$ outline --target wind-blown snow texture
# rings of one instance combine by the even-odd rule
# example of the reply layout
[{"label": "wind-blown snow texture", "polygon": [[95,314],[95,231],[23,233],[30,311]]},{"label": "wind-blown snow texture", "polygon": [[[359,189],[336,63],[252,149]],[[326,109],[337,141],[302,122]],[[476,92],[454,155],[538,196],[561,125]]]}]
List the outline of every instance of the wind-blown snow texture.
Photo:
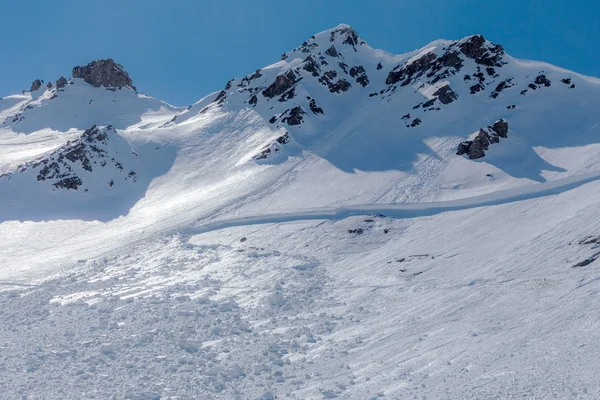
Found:
[{"label": "wind-blown snow texture", "polygon": [[122,67],[114,70],[121,86],[110,84],[111,75],[96,73],[94,65],[112,66],[113,60],[87,65],[84,76],[101,82],[96,87],[77,77],[50,87],[35,81],[31,92],[0,98],[0,336],[0,386],[6,399],[283,399],[364,399],[599,398],[599,294],[600,194],[600,81],[543,63],[514,59],[478,34],[456,41],[438,40],[410,54],[394,55],[370,47],[350,26],[342,25],[314,36],[274,64],[227,83],[224,88],[183,109],[139,93]]}]

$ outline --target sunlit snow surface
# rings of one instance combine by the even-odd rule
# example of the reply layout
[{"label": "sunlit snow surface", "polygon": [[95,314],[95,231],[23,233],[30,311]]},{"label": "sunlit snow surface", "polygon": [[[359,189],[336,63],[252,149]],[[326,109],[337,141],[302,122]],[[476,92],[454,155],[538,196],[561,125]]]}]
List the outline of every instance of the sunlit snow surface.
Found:
[{"label": "sunlit snow surface", "polygon": [[[291,101],[260,98],[253,108],[239,78],[230,86],[221,105],[216,92],[188,108],[177,108],[129,89],[110,91],[75,80],[61,91],[47,90],[0,98],[0,176],[0,227],[0,397],[8,399],[299,399],[413,399],[600,398],[600,383],[596,377],[600,345],[598,257],[600,241],[600,162],[599,82],[546,64],[515,60],[508,56],[494,84],[473,96],[463,75],[475,72],[476,64],[465,62],[464,71],[433,85],[412,84],[384,96],[367,96],[384,88],[387,73],[396,66],[433,51],[439,55],[451,42],[439,40],[413,53],[396,56],[362,45],[355,50],[330,39],[332,30],[310,39],[324,52],[333,42],[348,67],[363,65],[371,82],[365,87],[356,84],[346,93],[331,93],[306,72]],[[77,168],[87,190],[64,190],[37,180],[31,164],[77,139],[92,125],[115,127],[117,136],[102,148],[140,179],[114,181],[121,171],[97,166],[92,174]],[[509,122],[509,137],[491,146],[485,158],[473,161],[456,155],[456,145],[502,117]],[[286,59],[264,69],[252,85],[269,85],[277,76],[301,65],[307,54],[289,51]],[[325,114],[307,116],[300,126],[268,121],[298,104],[306,108],[307,97],[314,98]],[[449,83],[460,98],[431,112],[412,107],[427,100],[444,83]],[[288,131],[292,140],[271,157],[257,161],[255,156]],[[520,94],[542,72],[553,84]],[[511,78],[515,84],[493,99],[490,95],[499,80]],[[403,115],[423,119],[419,126],[407,127]],[[327,58],[330,68],[344,74],[336,59]]]}]

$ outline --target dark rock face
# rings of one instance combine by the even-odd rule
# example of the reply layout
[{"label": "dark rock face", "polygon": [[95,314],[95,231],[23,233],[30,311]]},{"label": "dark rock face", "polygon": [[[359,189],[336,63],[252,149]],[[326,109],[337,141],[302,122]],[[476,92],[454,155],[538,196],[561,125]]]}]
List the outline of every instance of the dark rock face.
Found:
[{"label": "dark rock face", "polygon": [[58,188],[77,190],[79,186],[80,186],[84,183],[82,181],[79,177],[76,176],[72,177],[65,178],[55,183],[54,186]]},{"label": "dark rock face", "polygon": [[481,91],[485,89],[485,87],[481,84],[477,84],[475,85],[470,87],[470,93],[473,94],[479,93]]},{"label": "dark rock face", "polygon": [[345,92],[349,90],[351,86],[351,84],[345,80],[341,79],[336,82],[337,83],[331,84],[329,86],[330,92],[333,93],[339,93],[340,91]]},{"label": "dark rock face", "polygon": [[358,45],[364,44],[364,43],[354,29],[350,27],[344,27],[331,32],[330,42],[334,42],[338,38],[342,39],[342,44],[345,44],[354,47]]},{"label": "dark rock face", "polygon": [[291,70],[287,74],[283,75],[278,75],[273,83],[262,92],[263,96],[270,98],[281,95],[292,87],[296,83],[296,79],[294,74]]},{"label": "dark rock face", "polygon": [[254,74],[247,79],[252,80],[260,78],[262,76],[262,72],[259,68],[258,70],[256,70]]},{"label": "dark rock face", "polygon": [[31,92],[39,90],[42,87],[43,81],[37,79],[33,81],[30,90]]},{"label": "dark rock face", "polygon": [[56,86],[58,90],[59,89],[64,88],[67,84],[68,83],[66,79],[67,78],[65,78],[61,76],[56,82]]},{"label": "dark rock face", "polygon": [[472,141],[464,141],[466,142],[462,142],[458,145],[457,154],[458,155],[468,154],[470,147],[472,143]]},{"label": "dark rock face", "polygon": [[50,82],[49,81],[46,85],[47,88],[50,89],[53,87],[52,83]]},{"label": "dark rock face", "polygon": [[352,78],[356,78],[356,82],[360,84],[361,86],[365,87],[369,84],[369,80],[365,70],[363,66],[355,66],[350,69],[349,73]]},{"label": "dark rock face", "polygon": [[432,53],[428,53],[409,64],[405,65],[401,67],[398,67],[389,73],[385,83],[389,85],[402,81],[403,81],[402,86],[408,85],[413,76],[428,69],[432,64],[432,62],[438,57]]},{"label": "dark rock face", "polygon": [[426,73],[429,83],[434,84],[439,81],[459,72],[463,66],[463,60],[460,52],[451,47],[447,52],[438,58],[434,53],[430,52],[424,55],[418,59],[406,64],[397,66],[388,75],[385,83],[389,85],[401,82],[401,86],[405,86],[415,82]]},{"label": "dark rock face", "polygon": [[89,84],[95,87],[121,87],[125,86],[129,87],[133,87],[132,81],[122,66],[110,59],[94,61],[85,66],[78,66],[73,68],[72,74],[73,78],[80,78]]},{"label": "dark rock face", "polygon": [[304,63],[302,68],[313,75],[314,77],[318,77],[320,73],[320,69],[318,64],[314,56],[311,55],[304,60]]},{"label": "dark rock face", "polygon": [[415,127],[421,124],[422,122],[423,121],[419,118],[415,118],[410,125],[410,127]]},{"label": "dark rock face", "polygon": [[508,79],[506,80],[501,82],[497,85],[495,89],[491,95],[492,98],[497,98],[500,94],[500,93],[506,89],[514,86],[512,83],[512,79]]},{"label": "dark rock face", "polygon": [[503,66],[502,58],[504,51],[503,47],[499,45],[495,45],[487,46],[484,36],[479,35],[475,35],[460,45],[460,49],[463,54],[469,58],[473,59],[476,63],[490,67],[494,66],[499,67]]},{"label": "dark rock face", "polygon": [[277,143],[281,144],[285,144],[289,143],[290,139],[290,137],[289,132],[284,135],[277,138],[276,141]]},{"label": "dark rock face", "polygon": [[438,98],[434,98],[422,104],[423,109],[424,108],[427,108],[432,107],[435,103],[437,99]]},{"label": "dark rock face", "polygon": [[454,51],[449,53],[448,53],[441,57],[440,60],[443,66],[446,67],[456,67],[462,64],[463,61],[458,52]]},{"label": "dark rock face", "polygon": [[540,75],[538,76],[537,76],[534,82],[536,84],[541,86],[542,85],[546,87],[550,87],[551,85],[551,81],[544,75]]},{"label": "dark rock face", "polygon": [[223,104],[226,98],[226,92],[222,90],[217,96],[213,102],[215,102],[220,105]]},{"label": "dark rock face", "polygon": [[496,121],[491,127],[491,131],[492,129],[499,137],[503,138],[507,138],[509,127],[507,121],[503,120],[498,120],[500,121]]},{"label": "dark rock face", "polygon": [[295,89],[293,86],[291,89],[286,92],[280,97],[278,101],[281,102],[285,102],[295,97]]},{"label": "dark rock face", "polygon": [[272,143],[262,148],[260,152],[252,158],[258,160],[267,159],[271,154],[279,152],[281,148],[285,145],[289,143],[291,139],[288,131],[285,134],[279,137]]},{"label": "dark rock face", "polygon": [[495,143],[499,143],[501,138],[507,138],[508,132],[508,123],[504,120],[497,121],[491,126],[481,129],[478,134],[472,141],[470,140],[461,142],[458,146],[456,155],[468,155],[469,159],[479,159],[485,157],[485,151],[489,150],[489,145]]},{"label": "dark rock face", "polygon": [[253,95],[248,102],[251,105],[256,105],[258,101],[257,96],[255,95]]},{"label": "dark rock face", "polygon": [[298,106],[291,109],[288,116],[282,119],[282,122],[284,122],[291,126],[298,125],[302,123],[303,119],[303,115],[306,114],[302,109],[302,108]]},{"label": "dark rock face", "polygon": [[449,85],[446,85],[437,90],[433,95],[439,98],[440,102],[443,104],[449,104],[458,99],[458,95],[451,89]]},{"label": "dark rock face", "polygon": [[325,54],[329,55],[331,57],[338,57],[339,55],[335,47],[333,45],[325,51]]},{"label": "dark rock face", "polygon": [[309,105],[309,107],[314,114],[322,114],[324,113],[322,108],[317,105],[315,100],[313,99],[311,99]]},{"label": "dark rock face", "polygon": [[[124,173],[122,164],[109,155],[109,150],[107,146],[110,140],[109,133],[116,135],[116,131],[111,126],[101,129],[94,126],[85,131],[78,139],[66,144],[51,154],[35,162],[22,167],[21,170],[33,169],[37,174],[36,178],[38,182],[50,181],[55,188],[76,190],[84,184],[77,171],[80,168],[91,173],[97,169],[110,165],[120,172]],[[125,179],[135,182],[137,178],[135,171],[130,171]]]}]

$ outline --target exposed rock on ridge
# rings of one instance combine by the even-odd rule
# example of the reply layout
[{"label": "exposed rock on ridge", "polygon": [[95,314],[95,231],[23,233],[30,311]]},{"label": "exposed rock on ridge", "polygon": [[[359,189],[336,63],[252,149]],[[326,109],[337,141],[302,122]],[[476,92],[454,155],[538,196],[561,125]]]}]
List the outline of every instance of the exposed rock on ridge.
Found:
[{"label": "exposed rock on ridge", "polygon": [[[111,125],[101,129],[94,125],[83,133],[78,139],[68,142],[57,150],[33,162],[23,165],[17,169],[18,174],[32,169],[35,174],[35,179],[40,182],[48,182],[58,189],[68,189],[77,190],[84,185],[87,174],[98,174],[100,169],[107,168],[108,176],[106,183],[111,188],[118,177],[136,183],[137,177],[136,171],[126,171],[122,162],[118,161],[116,157],[123,157],[127,155],[117,152],[111,147],[111,142],[123,140]],[[132,150],[132,157],[137,156]]]},{"label": "exposed rock on ridge", "polygon": [[120,64],[119,64],[110,59],[94,61],[85,66],[77,66],[73,68],[72,73],[73,78],[78,78],[82,79],[89,84],[95,87],[123,87],[123,86],[135,88],[128,74]]},{"label": "exposed rock on ridge", "polygon": [[504,120],[498,120],[493,125],[486,128],[482,128],[474,139],[466,141],[460,143],[457,150],[457,155],[468,155],[469,159],[476,159],[483,158],[490,145],[491,144],[500,142],[500,138],[507,138],[508,134],[508,123]]},{"label": "exposed rock on ridge", "polygon": [[42,87],[43,81],[39,79],[37,79],[33,81],[30,89],[31,92],[39,90]]}]

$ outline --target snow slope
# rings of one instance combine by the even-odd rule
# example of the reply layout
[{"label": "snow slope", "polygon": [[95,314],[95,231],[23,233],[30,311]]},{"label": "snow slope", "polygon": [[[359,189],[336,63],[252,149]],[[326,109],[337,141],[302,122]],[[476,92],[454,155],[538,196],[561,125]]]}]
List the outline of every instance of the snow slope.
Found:
[{"label": "snow slope", "polygon": [[[395,55],[371,48],[346,24],[315,35],[271,65],[230,82],[190,107],[175,107],[137,92],[134,87],[95,87],[76,77],[61,88],[46,88],[0,99],[0,363],[0,384],[9,398],[49,399],[346,398],[599,398],[600,390],[596,377],[598,342],[598,209],[600,81],[542,63],[515,59],[477,34],[457,41],[439,40],[409,54]],[[507,133],[491,129],[501,119],[509,125]],[[462,142],[469,152],[456,155]]]}]

